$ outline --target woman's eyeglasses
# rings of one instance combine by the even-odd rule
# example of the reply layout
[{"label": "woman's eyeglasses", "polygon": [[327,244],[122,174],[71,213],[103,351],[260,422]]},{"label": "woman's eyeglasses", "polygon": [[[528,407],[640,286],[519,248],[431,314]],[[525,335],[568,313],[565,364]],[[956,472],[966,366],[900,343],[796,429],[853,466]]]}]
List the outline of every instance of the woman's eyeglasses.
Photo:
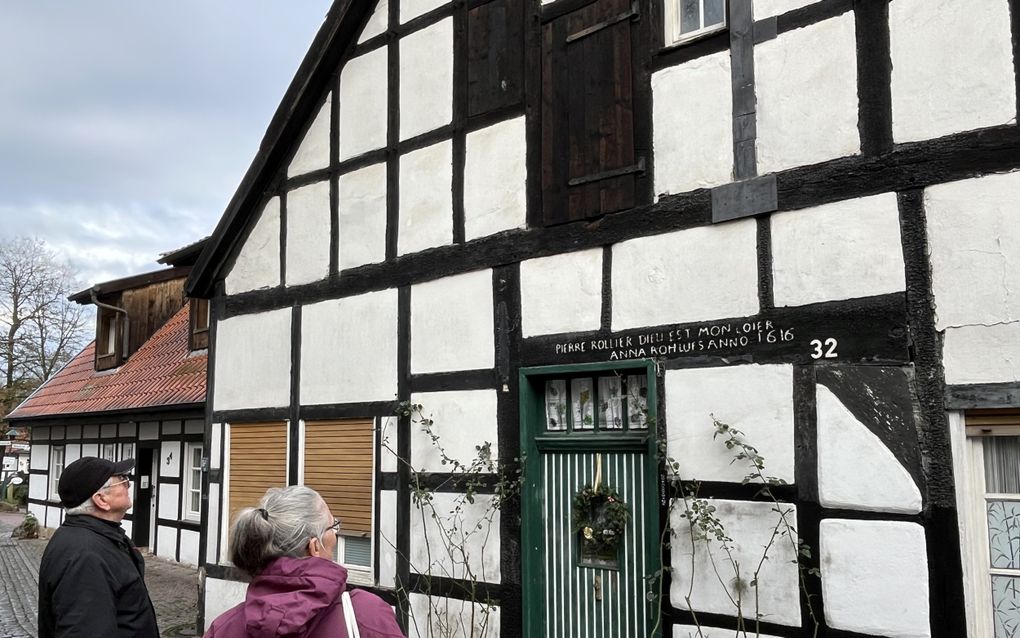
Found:
[{"label": "woman's eyeglasses", "polygon": [[328,527],[323,533],[326,531],[332,530],[335,535],[339,536],[339,531],[342,523],[341,519],[334,519],[333,524]]}]

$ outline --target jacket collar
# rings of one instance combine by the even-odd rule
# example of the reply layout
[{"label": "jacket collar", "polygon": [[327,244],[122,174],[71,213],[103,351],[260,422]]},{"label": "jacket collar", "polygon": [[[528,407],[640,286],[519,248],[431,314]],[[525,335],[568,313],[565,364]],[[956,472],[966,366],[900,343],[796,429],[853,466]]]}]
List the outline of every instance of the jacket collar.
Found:
[{"label": "jacket collar", "polygon": [[104,520],[88,515],[72,515],[65,518],[63,525],[70,527],[74,527],[87,529],[104,537],[126,548],[131,547],[131,544],[123,529],[119,523]]}]

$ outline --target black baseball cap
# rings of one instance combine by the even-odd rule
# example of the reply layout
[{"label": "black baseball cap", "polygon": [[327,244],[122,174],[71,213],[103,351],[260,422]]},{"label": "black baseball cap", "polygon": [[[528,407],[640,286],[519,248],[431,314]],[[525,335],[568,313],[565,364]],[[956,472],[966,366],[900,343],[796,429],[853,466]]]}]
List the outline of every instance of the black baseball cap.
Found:
[{"label": "black baseball cap", "polygon": [[65,467],[58,481],[58,492],[61,503],[65,508],[72,508],[82,504],[103,487],[111,476],[129,474],[135,465],[135,459],[128,459],[117,462],[95,457],[83,457],[73,462]]}]

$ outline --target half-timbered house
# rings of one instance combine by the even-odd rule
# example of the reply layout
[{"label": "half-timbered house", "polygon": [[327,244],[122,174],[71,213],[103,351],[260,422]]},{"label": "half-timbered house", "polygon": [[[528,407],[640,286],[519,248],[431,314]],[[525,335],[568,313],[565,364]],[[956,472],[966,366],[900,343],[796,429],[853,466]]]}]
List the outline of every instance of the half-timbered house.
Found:
[{"label": "half-timbered house", "polygon": [[[258,153],[188,281],[189,295],[211,299],[213,344],[206,444],[211,453],[203,503],[204,621],[242,598],[243,587],[226,559],[229,517],[271,485],[306,483],[320,489],[345,524],[338,557],[361,582],[390,598],[412,635],[470,635],[471,622],[484,619],[488,636],[722,636],[742,627],[772,636],[1005,636],[1016,630],[1020,557],[1016,526],[1020,512],[1020,131],[1017,127],[1018,5],[1012,0],[337,0],[288,91]],[[520,497],[501,502],[484,542],[461,543],[463,563],[432,569],[437,531],[471,520],[499,495],[499,479],[478,481],[462,510],[448,457],[471,458],[477,447],[523,472]],[[459,634],[438,629],[453,616],[469,626]],[[434,420],[425,433],[409,402]],[[596,545],[603,522],[618,540]],[[438,517],[424,516],[426,488]]]},{"label": "half-timbered house", "polygon": [[122,524],[135,544],[161,557],[193,565],[199,564],[201,481],[205,451],[203,440],[208,342],[208,301],[185,298],[183,285],[203,245],[202,241],[161,256],[165,269],[98,284],[69,297],[72,301],[96,306],[96,339],[8,415],[9,423],[30,430],[29,509],[44,527],[57,528],[65,516],[56,490],[63,467],[82,456],[96,456],[111,460],[136,459],[133,487],[133,505]]}]

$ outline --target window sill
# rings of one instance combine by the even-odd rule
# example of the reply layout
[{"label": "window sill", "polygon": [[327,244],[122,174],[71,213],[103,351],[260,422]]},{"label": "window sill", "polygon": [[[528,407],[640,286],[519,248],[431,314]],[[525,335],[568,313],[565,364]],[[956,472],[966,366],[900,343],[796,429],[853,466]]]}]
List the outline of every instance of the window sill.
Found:
[{"label": "window sill", "polygon": [[699,42],[712,36],[718,35],[728,30],[728,25],[720,25],[715,27],[698,31],[683,35],[678,39],[674,39],[663,44],[662,52],[666,52]]}]

